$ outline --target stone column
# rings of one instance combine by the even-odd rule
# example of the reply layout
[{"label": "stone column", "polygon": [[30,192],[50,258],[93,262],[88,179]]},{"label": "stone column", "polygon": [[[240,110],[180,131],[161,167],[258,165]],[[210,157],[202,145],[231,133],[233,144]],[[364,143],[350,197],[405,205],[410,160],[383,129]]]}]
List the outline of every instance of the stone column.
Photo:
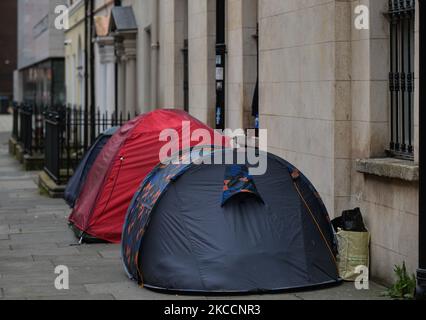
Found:
[{"label": "stone column", "polygon": [[95,49],[96,47],[95,54],[95,79],[96,87],[95,91],[96,99],[96,109],[103,113],[106,109],[105,102],[105,74],[104,70],[105,68],[103,54],[103,46],[99,39],[97,39]]},{"label": "stone column", "polygon": [[215,48],[216,36],[216,1],[204,0],[189,0],[188,5],[188,12],[189,16],[188,23],[189,53],[189,108],[190,114],[213,127],[215,123],[216,88],[215,79],[215,74],[216,52]]},{"label": "stone column", "polygon": [[133,117],[137,108],[137,99],[136,92],[137,84],[136,55],[137,57],[136,40],[134,39],[125,39],[123,42],[124,54],[125,66],[126,64],[125,73],[125,115],[129,114]]},{"label": "stone column", "polygon": [[113,38],[109,38],[108,43],[105,44],[104,49],[105,78],[106,78],[105,102],[105,106],[107,113],[108,111],[108,117],[115,113],[115,103],[116,99],[115,94],[116,96],[115,85],[115,65],[116,61],[114,43]]},{"label": "stone column", "polygon": [[114,38],[110,37],[97,38],[97,44],[99,48],[99,63],[97,63],[97,99],[98,107],[102,114],[108,111],[108,116],[111,116],[115,111],[115,63],[116,59],[115,57]]},{"label": "stone column", "polygon": [[117,70],[117,95],[118,95],[117,99],[118,103],[117,107],[118,111],[118,116],[120,116],[120,112],[124,114],[125,110],[125,82],[126,74],[125,70],[126,68],[124,56],[124,49],[123,44],[121,40],[116,40],[115,46],[116,52],[117,61],[118,65]]}]

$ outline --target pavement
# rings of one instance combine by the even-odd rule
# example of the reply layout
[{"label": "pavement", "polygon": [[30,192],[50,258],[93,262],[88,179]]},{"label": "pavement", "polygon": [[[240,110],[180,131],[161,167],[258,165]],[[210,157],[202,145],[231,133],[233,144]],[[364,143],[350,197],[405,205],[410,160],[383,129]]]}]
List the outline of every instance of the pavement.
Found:
[{"label": "pavement", "polygon": [[[9,156],[7,143],[10,136],[12,118],[9,116],[0,116],[0,300],[160,300],[207,300],[211,299],[220,300],[368,300],[383,299],[382,293],[386,288],[371,282],[369,290],[356,290],[353,283],[345,283],[337,287],[297,293],[223,297],[189,296],[168,295],[153,292],[139,287],[126,277],[120,259],[120,247],[116,245],[86,245],[78,246],[74,236],[67,226],[67,218],[70,212],[63,200],[50,198],[40,195],[36,184],[37,172],[23,172],[17,161]],[[69,268],[69,290],[57,290],[54,285],[56,276],[55,268],[62,265]]]}]

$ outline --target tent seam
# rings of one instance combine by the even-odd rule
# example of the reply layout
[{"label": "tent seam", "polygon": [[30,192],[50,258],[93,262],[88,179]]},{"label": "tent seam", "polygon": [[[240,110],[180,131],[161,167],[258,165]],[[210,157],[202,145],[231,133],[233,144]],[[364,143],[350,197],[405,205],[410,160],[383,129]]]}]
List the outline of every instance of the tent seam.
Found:
[{"label": "tent seam", "polygon": [[[121,150],[133,133],[133,132],[139,124],[140,121],[143,121],[144,117],[141,117],[141,119],[135,123],[134,127],[131,129],[126,137],[122,142],[116,152],[113,158],[115,159],[118,155],[120,150]],[[89,223],[93,215],[95,206],[99,200],[101,193],[101,189],[99,189],[92,207],[91,206],[90,214],[88,218],[88,226],[83,230],[82,230],[85,234],[89,230],[91,225],[93,225],[93,223]],[[108,169],[107,173],[104,178],[101,186],[104,186],[105,182],[111,173],[112,171],[112,164]],[[104,208],[101,215],[103,215],[105,211],[105,208]],[[112,189],[110,196],[111,197],[113,191]]]},{"label": "tent seam", "polygon": [[306,201],[302,195],[295,181],[293,184],[299,195],[304,204],[308,210],[325,244],[336,267],[337,273],[338,271],[338,266],[337,261],[330,246],[327,241],[325,236],[322,231],[320,226],[312,212]]}]

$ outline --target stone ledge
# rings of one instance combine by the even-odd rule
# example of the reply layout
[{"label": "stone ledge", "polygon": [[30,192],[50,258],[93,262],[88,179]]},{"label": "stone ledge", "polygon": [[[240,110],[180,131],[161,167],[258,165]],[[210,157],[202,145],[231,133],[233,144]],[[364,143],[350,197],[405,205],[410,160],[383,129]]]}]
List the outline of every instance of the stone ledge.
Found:
[{"label": "stone ledge", "polygon": [[14,137],[10,137],[9,140],[9,154],[14,157],[15,157],[16,153],[16,148],[18,143],[16,139]]},{"label": "stone ledge", "polygon": [[356,170],[361,173],[383,177],[393,179],[397,179],[405,181],[414,182],[419,181],[419,167],[417,163],[410,161],[406,160],[402,160],[391,158],[378,158],[376,159],[361,159],[356,161]]},{"label": "stone ledge", "polygon": [[46,193],[49,197],[54,198],[63,198],[66,186],[64,185],[57,185],[50,177],[46,172],[42,171],[39,174],[38,180],[38,184],[39,188],[42,193]]},{"label": "stone ledge", "polygon": [[25,171],[39,171],[43,169],[44,165],[44,155],[32,156],[28,155],[24,155],[23,158],[22,164]]}]

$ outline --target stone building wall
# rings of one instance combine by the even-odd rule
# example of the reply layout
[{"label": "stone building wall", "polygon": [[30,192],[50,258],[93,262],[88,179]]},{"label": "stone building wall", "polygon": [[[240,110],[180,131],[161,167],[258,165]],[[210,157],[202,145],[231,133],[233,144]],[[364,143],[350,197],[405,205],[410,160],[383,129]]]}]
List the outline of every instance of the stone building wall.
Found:
[{"label": "stone building wall", "polygon": [[[403,161],[395,165],[391,159],[383,161],[382,169],[387,168],[388,173],[367,172],[359,167],[361,158],[369,166],[370,159],[387,157],[385,151],[389,144],[389,103],[388,84],[389,62],[389,31],[388,22],[384,15],[387,10],[388,0],[342,1],[276,1],[260,0],[260,93],[261,127],[269,129],[269,151],[279,154],[300,168],[310,178],[321,194],[332,217],[338,215],[342,210],[360,206],[372,235],[371,256],[371,276],[384,282],[392,282],[394,265],[405,261],[413,273],[417,265],[418,231],[418,183],[408,172],[415,173],[418,169],[415,162]],[[354,27],[355,7],[362,4],[370,8],[370,29],[358,30]],[[418,132],[418,106],[416,102],[415,111],[415,127]],[[401,178],[395,179],[394,172],[400,170]],[[415,147],[418,151],[418,136],[416,132]]]}]

